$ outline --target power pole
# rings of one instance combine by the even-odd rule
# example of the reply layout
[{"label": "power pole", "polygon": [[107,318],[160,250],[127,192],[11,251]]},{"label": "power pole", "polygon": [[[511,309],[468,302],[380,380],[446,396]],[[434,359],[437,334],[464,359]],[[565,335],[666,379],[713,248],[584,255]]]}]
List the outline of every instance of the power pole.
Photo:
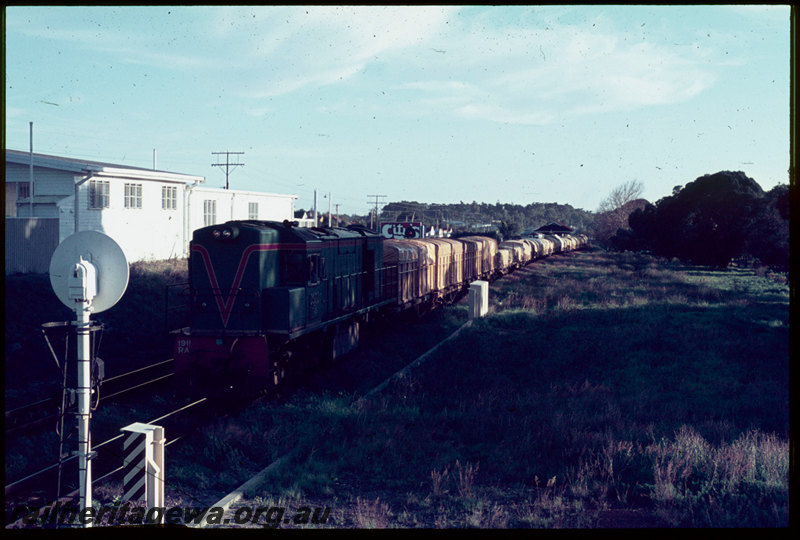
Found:
[{"label": "power pole", "polygon": [[375,207],[374,216],[375,221],[374,226],[371,220],[371,227],[375,230],[379,230],[378,217],[378,212],[379,198],[386,198],[386,195],[368,195],[369,198],[374,198]]},{"label": "power pole", "polygon": [[226,151],[224,152],[212,152],[212,155],[220,155],[224,154],[226,157],[224,163],[212,163],[212,167],[213,166],[225,167],[225,171],[226,181],[225,190],[229,189],[229,175],[232,170],[239,166],[243,166],[245,164],[237,161],[236,163],[230,163],[230,155],[241,155],[245,152],[234,152]]}]

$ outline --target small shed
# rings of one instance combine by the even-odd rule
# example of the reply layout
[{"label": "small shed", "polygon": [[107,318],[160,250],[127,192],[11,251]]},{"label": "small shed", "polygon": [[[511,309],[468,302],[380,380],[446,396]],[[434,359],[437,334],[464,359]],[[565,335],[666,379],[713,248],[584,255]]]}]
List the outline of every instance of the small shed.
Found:
[{"label": "small shed", "polygon": [[574,228],[560,223],[553,221],[549,223],[538,228],[533,232],[540,234],[552,234],[559,235],[570,234],[574,232]]}]

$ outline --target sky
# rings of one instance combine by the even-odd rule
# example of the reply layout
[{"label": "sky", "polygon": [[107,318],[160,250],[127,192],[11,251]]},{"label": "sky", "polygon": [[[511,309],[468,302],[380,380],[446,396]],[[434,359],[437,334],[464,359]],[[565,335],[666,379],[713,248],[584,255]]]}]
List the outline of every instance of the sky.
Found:
[{"label": "sky", "polygon": [[766,190],[789,181],[790,6],[721,6],[295,6],[7,7],[5,13],[5,148],[29,151],[32,121],[34,152],[150,168],[203,176],[210,187],[225,186],[224,157],[213,152],[232,152],[229,180],[232,189],[297,195],[296,208],[311,209],[316,189],[319,210],[364,215],[378,202],[413,201],[428,203],[561,203],[593,211],[615,187],[635,179],[644,185],[643,197],[653,202],[672,193],[673,187],[722,170],[743,171]]}]

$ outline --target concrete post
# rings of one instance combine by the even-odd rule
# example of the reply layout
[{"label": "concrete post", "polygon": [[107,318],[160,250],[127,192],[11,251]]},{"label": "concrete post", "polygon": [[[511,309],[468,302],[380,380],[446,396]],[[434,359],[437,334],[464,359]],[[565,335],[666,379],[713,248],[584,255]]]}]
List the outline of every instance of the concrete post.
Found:
[{"label": "concrete post", "polygon": [[483,317],[488,313],[488,293],[489,283],[485,281],[479,280],[471,283],[469,291],[469,318],[472,319]]}]

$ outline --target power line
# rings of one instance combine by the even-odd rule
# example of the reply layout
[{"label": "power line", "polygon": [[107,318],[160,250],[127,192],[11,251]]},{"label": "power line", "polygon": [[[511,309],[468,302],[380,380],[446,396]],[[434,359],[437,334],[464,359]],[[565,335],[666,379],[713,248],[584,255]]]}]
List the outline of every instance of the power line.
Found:
[{"label": "power line", "polygon": [[225,163],[212,163],[212,167],[213,166],[225,167],[225,171],[226,181],[225,190],[229,189],[229,175],[232,170],[239,166],[243,166],[245,164],[237,161],[236,163],[230,163],[230,155],[243,155],[245,152],[232,152],[226,151],[224,152],[212,152],[212,155],[220,155],[224,154],[226,156]]},{"label": "power line", "polygon": [[375,209],[374,214],[375,224],[373,225],[371,219],[371,226],[374,230],[378,230],[378,213],[379,197],[384,199],[388,196],[384,195],[368,195],[369,198],[374,198]]}]

